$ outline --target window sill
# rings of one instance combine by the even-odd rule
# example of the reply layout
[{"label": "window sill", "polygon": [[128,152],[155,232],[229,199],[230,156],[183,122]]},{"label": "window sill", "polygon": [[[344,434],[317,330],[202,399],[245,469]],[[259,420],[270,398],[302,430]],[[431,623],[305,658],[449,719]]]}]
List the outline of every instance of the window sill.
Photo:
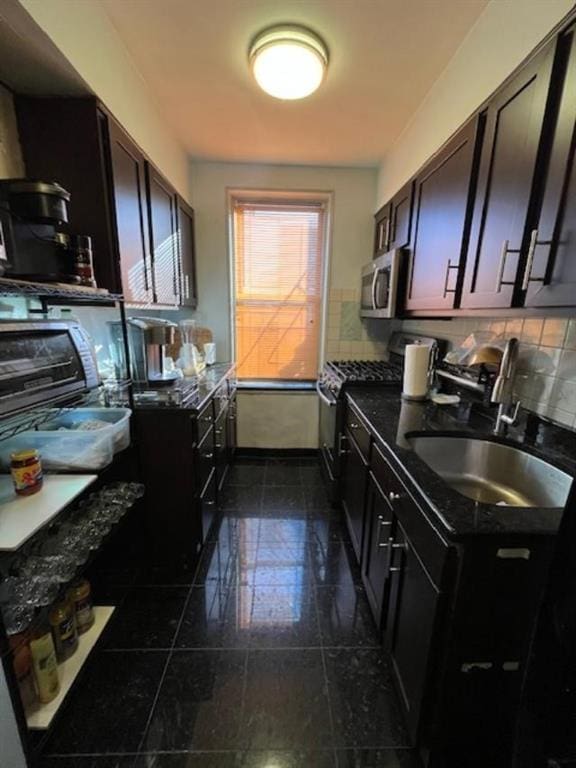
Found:
[{"label": "window sill", "polygon": [[284,392],[315,391],[315,381],[309,380],[273,380],[259,379],[249,380],[237,380],[237,387],[239,391],[261,391]]}]

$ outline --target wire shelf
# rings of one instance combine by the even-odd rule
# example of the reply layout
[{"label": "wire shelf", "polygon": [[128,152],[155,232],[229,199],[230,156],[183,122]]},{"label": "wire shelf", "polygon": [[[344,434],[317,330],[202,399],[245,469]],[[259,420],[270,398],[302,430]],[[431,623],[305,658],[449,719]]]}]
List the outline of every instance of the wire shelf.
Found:
[{"label": "wire shelf", "polygon": [[0,296],[38,297],[63,301],[81,302],[91,304],[112,304],[123,301],[123,295],[110,293],[105,289],[99,289],[58,283],[54,284],[24,281],[0,277]]}]

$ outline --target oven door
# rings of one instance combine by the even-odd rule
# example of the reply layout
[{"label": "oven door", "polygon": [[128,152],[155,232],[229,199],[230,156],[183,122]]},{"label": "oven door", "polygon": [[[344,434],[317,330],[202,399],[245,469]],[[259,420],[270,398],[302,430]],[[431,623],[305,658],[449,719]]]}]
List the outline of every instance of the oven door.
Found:
[{"label": "oven door", "polygon": [[332,477],[337,479],[339,471],[339,457],[338,444],[339,422],[339,414],[341,410],[338,399],[323,387],[320,382],[317,382],[316,387],[319,397],[319,424],[320,448],[323,460]]}]

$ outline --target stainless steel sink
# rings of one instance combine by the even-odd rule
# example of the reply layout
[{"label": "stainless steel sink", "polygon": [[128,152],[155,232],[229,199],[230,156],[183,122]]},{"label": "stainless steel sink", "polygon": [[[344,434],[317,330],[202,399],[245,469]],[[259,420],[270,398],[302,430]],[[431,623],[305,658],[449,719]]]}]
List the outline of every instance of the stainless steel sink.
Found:
[{"label": "stainless steel sink", "polygon": [[565,505],[573,477],[549,463],[518,448],[487,439],[479,439],[462,436],[430,435],[407,435],[407,441],[418,456],[449,485],[464,496],[485,504],[500,504],[518,507],[534,507],[557,508]]}]

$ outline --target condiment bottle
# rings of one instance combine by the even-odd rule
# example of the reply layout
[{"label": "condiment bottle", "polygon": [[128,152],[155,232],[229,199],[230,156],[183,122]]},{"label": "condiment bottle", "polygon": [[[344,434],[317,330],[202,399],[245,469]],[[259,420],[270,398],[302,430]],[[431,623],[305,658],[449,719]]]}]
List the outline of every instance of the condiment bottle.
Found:
[{"label": "condiment bottle", "polygon": [[37,697],[32,666],[32,657],[30,647],[30,634],[28,630],[10,636],[9,640],[9,644],[13,654],[13,665],[18,685],[23,707],[27,708],[37,701]]},{"label": "condiment bottle", "polygon": [[68,599],[73,604],[75,612],[77,630],[79,635],[83,634],[92,627],[95,618],[92,604],[90,583],[86,579],[82,579],[72,586],[68,593]]},{"label": "condiment bottle", "polygon": [[43,622],[31,635],[30,646],[34,676],[38,693],[38,698],[41,703],[47,703],[51,701],[58,695],[60,688],[56,654],[51,631],[47,622]]},{"label": "condiment bottle", "polygon": [[15,452],[11,454],[11,473],[16,494],[25,496],[30,495],[38,492],[41,488],[43,483],[43,477],[41,461],[39,452],[35,449],[28,449]]},{"label": "condiment bottle", "polygon": [[49,620],[51,627],[57,658],[59,662],[64,661],[74,654],[78,646],[78,635],[75,616],[74,609],[69,601],[63,601],[55,606],[49,613]]}]

